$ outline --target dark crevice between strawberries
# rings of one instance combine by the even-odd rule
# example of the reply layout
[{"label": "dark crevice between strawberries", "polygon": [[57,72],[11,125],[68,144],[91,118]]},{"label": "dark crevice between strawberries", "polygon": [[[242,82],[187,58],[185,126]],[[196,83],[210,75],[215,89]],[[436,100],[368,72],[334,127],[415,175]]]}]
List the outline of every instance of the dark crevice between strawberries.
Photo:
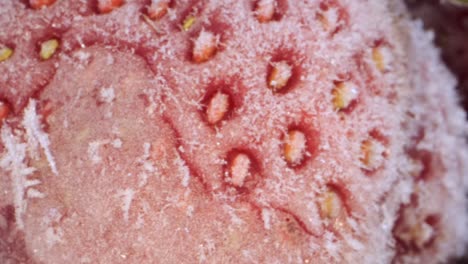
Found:
[{"label": "dark crevice between strawberries", "polygon": [[268,65],[266,74],[265,79],[267,87],[270,87],[269,83],[269,79],[274,68],[273,65],[279,62],[285,62],[292,67],[292,73],[285,86],[280,89],[274,91],[275,94],[280,95],[290,92],[296,88],[300,84],[303,73],[305,71],[302,64],[303,60],[303,57],[301,53],[295,50],[290,49],[283,46],[281,46],[273,51],[271,55],[271,60]]}]

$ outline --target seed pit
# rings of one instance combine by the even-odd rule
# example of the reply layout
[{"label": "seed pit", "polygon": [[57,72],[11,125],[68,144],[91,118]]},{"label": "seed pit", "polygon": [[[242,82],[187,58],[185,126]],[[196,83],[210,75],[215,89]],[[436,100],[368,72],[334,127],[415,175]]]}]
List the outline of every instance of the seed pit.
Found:
[{"label": "seed pit", "polygon": [[287,1],[283,0],[260,0],[255,2],[253,8],[255,16],[260,23],[267,23],[273,21],[280,21],[283,16],[286,12],[288,8]]},{"label": "seed pit", "polygon": [[388,72],[391,68],[392,60],[393,56],[389,46],[390,45],[386,44],[383,40],[379,40],[374,43],[371,54],[372,60],[374,63],[376,69],[382,73]]},{"label": "seed pit", "polygon": [[111,12],[116,9],[120,7],[124,4],[124,0],[97,0],[97,9],[100,14],[106,14]]},{"label": "seed pit", "polygon": [[14,49],[10,47],[6,46],[4,46],[0,45],[0,62],[2,62],[7,60],[13,55],[14,51]]},{"label": "seed pit", "polygon": [[231,101],[229,95],[224,93],[220,91],[218,91],[213,95],[208,104],[206,108],[206,117],[209,124],[214,125],[218,123],[225,118],[226,115],[230,109],[231,105],[230,101]]},{"label": "seed pit", "polygon": [[199,18],[205,8],[206,2],[198,0],[192,0],[187,3],[183,5],[179,6],[179,2],[174,0],[175,4],[174,5],[176,10],[183,10],[178,13],[178,18],[175,30],[181,30],[185,32],[191,31],[192,29],[199,28],[198,25]]},{"label": "seed pit", "polygon": [[168,11],[172,4],[172,0],[151,0],[149,4],[146,7],[146,13],[149,18],[153,20],[159,20],[165,16],[168,12]]},{"label": "seed pit", "polygon": [[394,225],[392,232],[397,242],[397,249],[399,253],[415,252],[419,252],[424,249],[428,248],[437,240],[438,227],[440,220],[440,216],[436,214],[430,214],[418,213],[417,204],[413,203],[407,205],[403,205],[400,209],[399,216]]},{"label": "seed pit", "polygon": [[272,65],[271,70],[268,76],[268,85],[273,92],[277,92],[286,86],[288,82],[292,75],[292,68],[288,63],[284,61],[283,61],[272,63]]},{"label": "seed pit", "polygon": [[259,178],[259,173],[258,163],[253,157],[250,151],[243,149],[234,149],[227,154],[227,163],[225,173],[225,182],[236,189],[238,193],[248,193],[254,189],[257,186]]},{"label": "seed pit", "polygon": [[49,59],[55,54],[59,47],[59,40],[55,38],[52,38],[41,43],[40,46],[39,56],[41,59],[42,60],[47,60]]},{"label": "seed pit", "polygon": [[302,71],[302,69],[300,66],[300,62],[299,55],[292,51],[283,49],[279,49],[272,57],[272,59],[267,68],[266,82],[267,86],[273,93],[278,94],[283,94],[288,92],[295,88],[299,82]]},{"label": "seed pit", "polygon": [[287,133],[283,135],[282,142],[283,142],[282,151],[283,156],[288,166],[295,169],[299,169],[305,165],[309,159],[313,158],[316,156],[318,148],[319,136],[318,132],[310,129],[310,125],[304,121],[300,122],[289,126]]},{"label": "seed pit", "polygon": [[323,25],[324,30],[331,32],[331,36],[335,34],[342,30],[349,22],[349,15],[345,9],[341,6],[339,2],[335,0],[325,0],[320,3],[319,7],[319,11],[316,16],[317,20]]},{"label": "seed pit", "polygon": [[332,103],[335,111],[348,111],[352,110],[352,109],[355,104],[359,94],[357,86],[353,83],[348,81],[342,82],[344,81],[338,81],[340,82],[335,82],[335,86],[332,91]]},{"label": "seed pit", "polygon": [[242,101],[244,86],[240,85],[238,77],[228,77],[222,80],[214,80],[209,83],[206,88],[206,93],[201,102],[202,107],[200,113],[203,120],[211,126],[221,126],[226,121],[233,117],[234,110],[241,105]]},{"label": "seed pit", "polygon": [[209,31],[202,30],[194,41],[193,45],[192,56],[192,60],[196,63],[202,63],[207,61],[213,57],[216,53],[219,42],[220,37]]},{"label": "seed pit", "polygon": [[244,183],[246,180],[250,175],[250,169],[251,163],[250,159],[246,154],[240,153],[235,156],[231,162],[229,167],[230,181],[231,184],[237,187],[243,187]]},{"label": "seed pit", "polygon": [[32,9],[40,9],[45,8],[49,6],[50,6],[56,2],[56,0],[29,0],[29,4]]},{"label": "seed pit", "polygon": [[383,166],[386,159],[388,155],[388,151],[386,147],[388,143],[388,139],[384,136],[377,130],[374,130],[369,133],[369,137],[361,142],[361,151],[360,160],[362,169],[368,172],[372,172],[375,171]]},{"label": "seed pit", "polygon": [[322,218],[333,221],[338,218],[343,216],[346,212],[345,206],[344,204],[342,195],[337,188],[333,185],[328,185],[325,192],[321,195],[320,200],[320,210]]},{"label": "seed pit", "polygon": [[351,213],[349,204],[347,202],[346,197],[350,197],[349,191],[341,186],[344,186],[339,183],[328,183],[324,191],[318,195],[318,204],[320,216],[324,220],[324,224],[330,227],[334,230],[347,229],[347,221],[346,219]]},{"label": "seed pit", "polygon": [[300,164],[304,160],[307,153],[307,140],[305,134],[299,130],[293,129],[288,132],[285,139],[284,148],[284,156],[286,160],[290,166],[296,166]]},{"label": "seed pit", "polygon": [[407,152],[409,157],[413,162],[414,167],[413,174],[416,180],[420,180],[427,181],[432,179],[438,175],[440,175],[439,170],[443,170],[444,167],[441,160],[439,156],[438,156],[432,152],[427,150],[422,150],[412,149]]}]

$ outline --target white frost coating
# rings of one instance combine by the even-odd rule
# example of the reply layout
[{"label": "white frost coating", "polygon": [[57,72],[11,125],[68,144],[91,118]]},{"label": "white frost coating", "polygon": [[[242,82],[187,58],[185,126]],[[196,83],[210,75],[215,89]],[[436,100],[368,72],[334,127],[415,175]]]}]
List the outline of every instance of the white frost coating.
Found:
[{"label": "white frost coating", "polygon": [[271,226],[271,210],[264,208],[261,212],[262,221],[264,222],[264,227],[266,230],[270,230]]},{"label": "white frost coating", "polygon": [[117,194],[117,197],[123,199],[121,207],[124,215],[124,220],[127,222],[129,218],[129,212],[132,201],[134,197],[135,191],[132,189],[128,188],[124,190],[120,190]]},{"label": "white frost coating", "polygon": [[[29,167],[25,164],[26,152],[26,143],[20,143],[19,139],[13,134],[11,129],[7,124],[3,124],[1,131],[1,139],[6,151],[0,161],[0,167],[6,171],[9,172],[12,179],[12,187],[14,195],[15,221],[17,224],[17,228],[21,230],[24,229],[24,223],[22,217],[26,210],[27,206],[27,202],[24,196],[26,189],[41,183],[37,180],[28,180],[27,176],[31,175],[35,170],[35,168]],[[35,193],[36,197],[37,193]]]},{"label": "white frost coating", "polygon": [[100,100],[105,103],[111,103],[115,98],[115,94],[113,86],[108,88],[102,88],[100,91]]},{"label": "white frost coating", "polygon": [[122,147],[122,143],[121,139],[117,138],[118,139],[113,140],[111,144],[112,144],[113,147],[118,149]]},{"label": "white frost coating", "polygon": [[187,208],[186,215],[189,217],[193,217],[194,209],[195,208],[191,205],[190,204]]},{"label": "white frost coating", "polygon": [[36,100],[31,99],[26,109],[25,108],[24,116],[22,124],[26,131],[28,139],[28,143],[33,149],[37,148],[37,144],[39,144],[43,150],[50,167],[52,171],[55,175],[59,175],[58,174],[55,161],[53,156],[49,147],[50,143],[48,135],[42,130],[40,122],[40,117],[36,111]]},{"label": "white frost coating", "polygon": [[226,205],[223,206],[224,211],[228,213],[230,217],[231,222],[235,225],[236,225],[240,226],[245,224],[245,223],[236,213],[236,209],[231,206],[230,206],[226,204]]},{"label": "white frost coating", "polygon": [[91,161],[94,166],[102,161],[102,159],[99,154],[99,152],[100,146],[104,143],[100,141],[93,141],[88,144],[88,150],[87,148],[88,157]]},{"label": "white frost coating", "polygon": [[45,196],[46,195],[37,190],[31,188],[27,190],[27,197],[30,198],[44,198]]},{"label": "white frost coating", "polygon": [[58,243],[64,242],[62,240],[63,236],[63,232],[61,228],[48,227],[45,232],[45,234],[46,242],[49,248],[54,246]]},{"label": "white frost coating", "polygon": [[190,179],[190,172],[184,160],[177,154],[177,159],[176,157],[175,161],[177,165],[177,168],[179,168],[179,171],[182,177],[182,181],[181,183],[183,187],[188,187],[188,186]]}]

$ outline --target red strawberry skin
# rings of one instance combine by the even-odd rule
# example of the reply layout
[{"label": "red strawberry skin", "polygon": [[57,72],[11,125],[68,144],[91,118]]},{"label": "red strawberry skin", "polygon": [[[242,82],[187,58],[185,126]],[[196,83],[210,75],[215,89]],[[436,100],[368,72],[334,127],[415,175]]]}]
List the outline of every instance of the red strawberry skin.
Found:
[{"label": "red strawberry skin", "polygon": [[[163,1],[168,12],[154,20],[146,17],[151,1],[110,1],[112,8],[103,13],[101,1],[58,1],[37,11],[19,1],[8,1],[0,11],[0,24],[5,31],[0,37],[0,45],[14,48],[13,55],[0,63],[0,101],[7,107],[0,130],[0,262],[11,263],[160,263],[430,263],[461,254],[467,239],[466,189],[468,176],[465,113],[457,104],[454,79],[440,61],[431,39],[418,22],[409,21],[401,2],[364,3],[353,1],[260,1],[274,10],[270,19],[259,19],[256,1],[185,1]],[[58,39],[61,45],[47,61],[39,57],[40,44],[49,39]]]}]

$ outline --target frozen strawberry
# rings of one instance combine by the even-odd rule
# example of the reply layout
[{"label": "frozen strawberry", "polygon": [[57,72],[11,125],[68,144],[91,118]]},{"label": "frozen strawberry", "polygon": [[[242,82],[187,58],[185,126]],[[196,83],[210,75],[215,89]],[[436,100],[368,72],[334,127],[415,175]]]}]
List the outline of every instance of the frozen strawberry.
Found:
[{"label": "frozen strawberry", "polygon": [[401,1],[348,1],[326,0],[302,1],[271,0],[251,1],[206,0],[156,1],[61,1],[38,12],[17,1],[3,1],[0,19],[0,233],[0,263],[404,263],[443,263],[463,252],[468,237],[466,201],[468,166],[467,121],[453,88],[457,82],[442,63],[432,42],[432,34],[425,32],[419,22],[410,21]]}]

